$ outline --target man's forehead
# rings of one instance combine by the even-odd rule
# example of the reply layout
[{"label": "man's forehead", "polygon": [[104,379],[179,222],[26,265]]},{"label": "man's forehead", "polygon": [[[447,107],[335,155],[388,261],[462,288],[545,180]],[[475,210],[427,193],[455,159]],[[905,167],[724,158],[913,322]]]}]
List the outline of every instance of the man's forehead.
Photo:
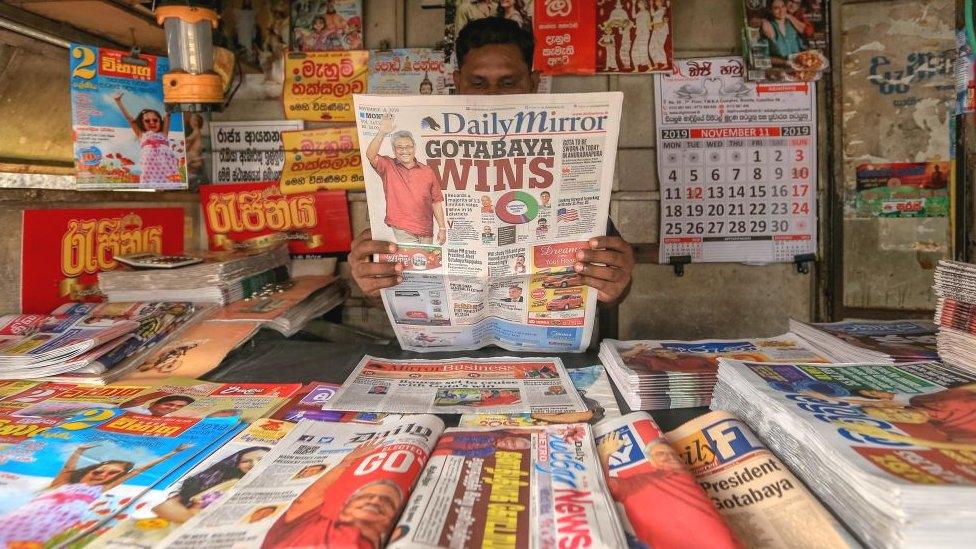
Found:
[{"label": "man's forehead", "polygon": [[520,50],[516,44],[490,44],[470,49],[464,58],[461,70],[468,72],[475,72],[486,75],[499,76],[514,74],[528,74],[532,71],[523,58]]}]

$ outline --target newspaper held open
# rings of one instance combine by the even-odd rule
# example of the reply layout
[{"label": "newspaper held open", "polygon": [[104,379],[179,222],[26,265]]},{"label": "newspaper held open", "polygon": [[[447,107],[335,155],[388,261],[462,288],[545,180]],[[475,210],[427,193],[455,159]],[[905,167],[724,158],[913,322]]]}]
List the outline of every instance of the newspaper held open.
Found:
[{"label": "newspaper held open", "polygon": [[582,351],[589,343],[597,296],[573,269],[576,252],[587,246],[589,239],[606,233],[622,99],[621,93],[588,94],[413,97],[408,106],[398,97],[356,96],[356,114],[373,239],[397,243],[397,251],[378,259],[403,264],[403,284],[382,291],[383,301],[402,348],[413,350],[471,350],[493,343],[507,349]]},{"label": "newspaper held open", "polygon": [[469,413],[502,414],[530,413],[549,414],[586,411],[587,407],[575,389],[560,359],[556,358],[513,358],[434,360],[389,360],[366,355],[345,382],[337,396],[323,405],[323,409],[366,412],[425,413],[458,414]]},{"label": "newspaper held open", "polygon": [[626,546],[623,530],[604,481],[589,426],[584,424],[502,429],[480,428],[449,428],[440,439],[394,532],[390,548],[466,547],[563,548],[577,547],[614,548]]},{"label": "newspaper held open", "polygon": [[164,540],[162,547],[225,549],[235,547],[289,548],[308,547],[380,547],[384,545],[443,427],[443,422],[435,416],[415,415],[395,423],[383,425],[339,424],[303,420],[262,459],[237,485],[231,493],[195,516]]}]

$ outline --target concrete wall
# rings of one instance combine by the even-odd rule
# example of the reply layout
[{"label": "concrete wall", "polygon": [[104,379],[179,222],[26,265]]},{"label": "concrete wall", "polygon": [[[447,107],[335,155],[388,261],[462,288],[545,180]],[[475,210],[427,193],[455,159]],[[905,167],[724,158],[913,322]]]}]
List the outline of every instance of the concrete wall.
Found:
[{"label": "concrete wall", "polygon": [[[788,317],[807,319],[812,314],[813,276],[797,274],[791,265],[750,266],[729,264],[700,264],[688,266],[684,277],[677,278],[670,267],[656,264],[658,233],[659,188],[656,174],[652,78],[648,76],[557,77],[554,92],[571,92],[618,90],[625,92],[625,118],[621,132],[611,216],[625,237],[638,246],[641,263],[636,269],[632,294],[614,313],[619,314],[619,338],[672,338],[766,336],[786,331]],[[680,0],[674,2],[675,56],[682,57],[737,54],[738,50],[738,0]],[[367,47],[431,47],[443,36],[443,10],[421,8],[422,0],[364,0]],[[214,119],[271,119],[282,116],[279,100],[235,99],[230,108]],[[0,204],[0,215],[10,229],[0,251],[7,264],[19,263],[19,232],[14,213],[30,202],[18,201]],[[388,330],[384,312],[357,306],[360,302],[355,295],[346,312],[347,323],[376,331]],[[355,233],[368,226],[364,194],[350,193],[350,204]],[[0,269],[0,280],[7,288],[19,283],[17,269]],[[58,197],[59,203],[92,206],[86,197],[68,194]],[[192,227],[187,242],[199,241],[199,224]],[[192,210],[193,195],[186,193],[186,198],[173,198]],[[0,301],[0,308],[10,311],[10,301]]]}]

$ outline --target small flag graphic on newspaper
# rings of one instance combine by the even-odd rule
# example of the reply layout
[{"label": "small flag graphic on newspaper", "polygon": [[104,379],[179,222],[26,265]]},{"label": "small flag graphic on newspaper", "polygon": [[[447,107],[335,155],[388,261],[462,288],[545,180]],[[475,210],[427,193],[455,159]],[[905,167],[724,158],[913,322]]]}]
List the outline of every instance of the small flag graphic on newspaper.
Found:
[{"label": "small flag graphic on newspaper", "polygon": [[578,210],[576,209],[565,208],[561,208],[557,210],[557,217],[558,221],[565,222],[571,222],[578,221],[579,217]]}]

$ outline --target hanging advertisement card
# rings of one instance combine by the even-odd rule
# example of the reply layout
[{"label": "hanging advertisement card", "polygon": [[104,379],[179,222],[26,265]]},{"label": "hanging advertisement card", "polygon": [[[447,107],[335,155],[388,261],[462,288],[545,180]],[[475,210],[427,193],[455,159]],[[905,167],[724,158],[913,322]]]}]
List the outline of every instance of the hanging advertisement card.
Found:
[{"label": "hanging advertisement card", "polygon": [[426,48],[406,48],[371,52],[369,62],[368,93],[382,95],[444,95],[448,93],[446,80],[447,72],[442,51]]},{"label": "hanging advertisement card", "polygon": [[806,82],[819,80],[829,65],[828,20],[829,0],[743,0],[743,52],[748,65],[747,79],[752,81],[775,82],[779,81]]},{"label": "hanging advertisement card", "polygon": [[283,91],[284,110],[286,118],[313,121],[350,122],[355,120],[351,95],[366,92],[369,51],[344,51],[342,52],[325,52],[287,53],[285,65],[285,79]]},{"label": "hanging advertisement card", "polygon": [[671,0],[596,0],[596,29],[598,36],[595,40],[596,73],[651,73],[655,72],[670,73],[673,69]]},{"label": "hanging advertisement card", "polygon": [[591,3],[571,2],[560,0],[543,0],[536,5],[534,32],[537,45],[533,65],[535,69],[545,74],[593,74],[596,63],[596,42],[595,5]]},{"label": "hanging advertisement card", "polygon": [[286,121],[212,122],[210,126],[213,158],[212,165],[212,183],[239,183],[259,181],[276,181],[280,178],[284,160],[284,152],[281,136],[282,132],[304,129],[304,124],[301,120]]},{"label": "hanging advertisement card", "polygon": [[358,135],[354,127],[341,127],[283,133],[283,141],[285,149],[285,163],[280,184],[281,193],[286,194],[310,192],[318,190],[364,190],[364,179],[359,150]]}]

